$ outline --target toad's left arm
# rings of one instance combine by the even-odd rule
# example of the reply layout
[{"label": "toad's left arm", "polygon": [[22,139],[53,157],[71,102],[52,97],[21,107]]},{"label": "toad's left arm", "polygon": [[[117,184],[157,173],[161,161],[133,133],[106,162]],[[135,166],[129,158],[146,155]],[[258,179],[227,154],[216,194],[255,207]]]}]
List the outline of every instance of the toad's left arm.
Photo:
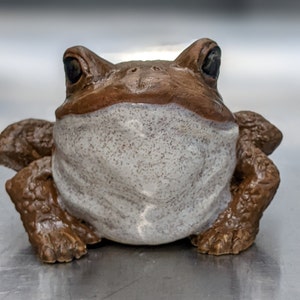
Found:
[{"label": "toad's left arm", "polygon": [[276,167],[267,155],[271,154],[280,143],[282,139],[282,134],[279,130],[260,115],[256,113],[247,111],[242,111],[235,114],[236,120],[239,126],[240,133],[237,145],[237,166],[231,184],[232,200],[229,204],[227,209],[219,215],[212,227],[192,239],[193,244],[198,247],[199,252],[219,255],[232,253],[236,254],[246,249],[252,245],[258,232],[259,226],[259,221],[264,211],[272,200],[279,185],[280,179],[279,173]]}]

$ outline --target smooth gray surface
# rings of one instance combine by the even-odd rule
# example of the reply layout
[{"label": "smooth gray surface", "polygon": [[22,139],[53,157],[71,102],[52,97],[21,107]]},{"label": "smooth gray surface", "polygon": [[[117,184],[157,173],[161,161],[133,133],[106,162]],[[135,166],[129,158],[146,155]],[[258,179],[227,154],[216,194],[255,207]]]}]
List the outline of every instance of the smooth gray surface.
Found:
[{"label": "smooth gray surface", "polygon": [[109,243],[97,249],[91,249],[86,257],[68,264],[43,265],[39,262],[29,244],[18,215],[4,190],[4,182],[15,173],[1,166],[0,175],[0,299],[217,299],[300,299],[300,243],[299,234],[300,220],[299,185],[300,167],[299,158],[300,144],[299,133],[300,123],[299,118],[300,18],[291,16],[219,16],[202,15],[196,12],[192,14],[149,12],[87,12],[82,16],[75,12],[41,11],[32,12],[0,10],[0,130],[12,122],[27,117],[54,119],[54,109],[64,100],[64,77],[62,69],[61,58],[64,49],[74,44],[83,44],[113,62],[129,58],[174,58],[192,41],[200,37],[208,36],[218,41],[223,50],[223,60],[219,88],[227,105],[233,110],[250,109],[261,113],[278,126],[284,132],[284,141],[272,157],[281,171],[282,183],[274,200],[264,215],[255,245],[241,255],[216,257],[198,254],[188,241],[180,241],[174,244],[154,247],[132,247]]}]

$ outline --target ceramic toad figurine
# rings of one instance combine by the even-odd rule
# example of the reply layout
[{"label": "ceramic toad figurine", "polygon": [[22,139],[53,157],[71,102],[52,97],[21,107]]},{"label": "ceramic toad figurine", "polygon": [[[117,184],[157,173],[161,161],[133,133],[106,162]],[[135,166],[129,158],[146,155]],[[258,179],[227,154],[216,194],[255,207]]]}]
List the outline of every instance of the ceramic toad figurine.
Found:
[{"label": "ceramic toad figurine", "polygon": [[65,102],[57,109],[55,123],[33,119],[25,120],[11,125],[3,131],[0,137],[0,163],[18,172],[5,186],[20,215],[31,242],[42,261],[50,263],[57,262],[66,262],[86,254],[86,245],[100,242],[103,238],[126,244],[143,245],[162,244],[189,237],[200,252],[218,255],[232,253],[236,254],[252,245],[258,231],[260,218],[276,192],[280,180],[278,170],[268,156],[279,144],[282,138],[281,132],[261,116],[254,112],[244,111],[232,114],[223,102],[217,88],[221,51],[214,41],[207,39],[200,39],[187,48],[173,61],[135,61],[113,64],[103,59],[84,47],[74,47],[67,50],[64,55],[67,94]]}]

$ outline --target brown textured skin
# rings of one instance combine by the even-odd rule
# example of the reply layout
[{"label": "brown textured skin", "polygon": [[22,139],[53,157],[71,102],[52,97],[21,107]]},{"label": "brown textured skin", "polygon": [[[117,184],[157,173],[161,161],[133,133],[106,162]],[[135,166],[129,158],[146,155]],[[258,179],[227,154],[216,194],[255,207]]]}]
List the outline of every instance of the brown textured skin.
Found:
[{"label": "brown textured skin", "polygon": [[252,245],[259,230],[259,221],[263,213],[273,198],[280,183],[280,177],[277,168],[267,155],[273,152],[280,143],[282,139],[282,134],[277,128],[257,113],[246,111],[235,113],[237,121],[239,125],[240,133],[237,145],[237,164],[231,183],[232,200],[226,210],[220,214],[212,226],[204,232],[192,238],[192,243],[196,246],[200,252],[205,253],[218,255],[227,254],[236,254],[246,249]]},{"label": "brown textured skin", "polygon": [[[192,238],[192,242],[200,252],[218,255],[225,254],[236,254],[252,245],[258,232],[260,218],[272,199],[278,187],[280,179],[278,170],[268,156],[281,143],[282,135],[277,128],[257,113],[244,111],[233,114],[223,105],[216,90],[216,81],[200,76],[195,66],[215,43],[207,39],[203,39],[194,43],[175,60],[176,68],[183,67],[182,73],[189,79],[185,82],[181,75],[176,79],[175,74],[172,78],[182,82],[185,88],[189,85],[186,96],[192,96],[184,105],[176,100],[184,97],[184,91],[180,91],[172,85],[174,95],[178,92],[180,96],[168,99],[192,110],[209,119],[223,122],[235,120],[238,124],[240,131],[237,147],[237,164],[231,183],[232,200],[225,211],[219,215],[214,224],[206,231]],[[74,258],[78,258],[86,253],[86,245],[97,243],[100,239],[89,225],[71,216],[59,205],[57,193],[51,171],[51,151],[53,147],[52,132],[52,123],[46,121],[29,119],[11,125],[0,134],[0,163],[19,171],[12,179],[7,181],[6,188],[22,220],[30,241],[36,249],[41,260],[49,263],[70,261]],[[69,113],[83,113],[122,101],[138,102],[138,97],[114,98],[114,92],[109,99],[108,89],[103,97],[104,104],[97,104],[94,96],[99,92],[99,76],[110,72],[113,65],[81,47],[67,50],[66,55],[76,54],[85,72],[84,76],[75,87],[67,82],[67,100],[56,112],[58,118]],[[119,63],[123,72],[139,73],[138,76],[146,76],[146,92],[142,93],[140,102],[162,104],[163,97],[170,82],[161,85],[157,82],[149,80],[148,72],[165,71],[170,67],[170,62]],[[137,73],[122,87],[113,85],[120,95],[132,85],[132,93],[138,93],[141,82],[136,87]],[[193,93],[204,102],[199,105],[194,103]],[[82,104],[82,98],[87,102],[86,106]],[[195,78],[201,82],[196,85]],[[191,91],[199,88],[200,92]]]},{"label": "brown textured skin", "polygon": [[220,122],[234,121],[233,115],[223,102],[216,88],[216,81],[210,78],[198,70],[210,50],[217,46],[215,42],[208,39],[200,39],[194,43],[184,51],[173,61],[134,61],[122,63],[114,65],[106,61],[89,50],[81,46],[69,48],[64,54],[64,58],[72,57],[77,58],[81,65],[83,71],[83,75],[78,82],[72,84],[66,79],[67,93],[67,99],[56,111],[56,117],[61,119],[64,115],[71,114],[81,114],[91,112],[120,102],[162,104],[176,103],[196,113],[205,118]]},{"label": "brown textured skin", "polygon": [[42,157],[51,155],[52,151],[53,143],[52,133],[53,129],[53,123],[42,120],[34,119],[30,119],[22,121],[10,125],[1,133],[0,146],[0,164],[15,170],[18,171],[29,164],[32,161]]},{"label": "brown textured skin", "polygon": [[100,241],[91,228],[70,215],[59,206],[57,198],[57,192],[53,181],[51,167],[51,157],[47,156],[34,161],[17,173],[12,179],[7,181],[6,186],[7,191],[21,216],[22,221],[31,243],[36,249],[41,260],[48,263],[61,262],[66,262],[70,261],[74,258],[79,258],[86,253],[86,244],[93,244]]}]

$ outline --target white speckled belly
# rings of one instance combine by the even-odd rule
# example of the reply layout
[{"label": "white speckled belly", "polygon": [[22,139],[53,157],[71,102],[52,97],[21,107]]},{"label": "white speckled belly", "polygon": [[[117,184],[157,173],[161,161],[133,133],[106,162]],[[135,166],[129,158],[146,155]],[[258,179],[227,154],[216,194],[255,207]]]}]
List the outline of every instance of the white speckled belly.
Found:
[{"label": "white speckled belly", "polygon": [[53,176],[59,192],[62,204],[74,215],[85,220],[94,226],[99,236],[123,243],[136,244],[157,244],[170,242],[199,232],[207,227],[227,205],[231,198],[229,184],[236,162],[235,147],[239,129],[235,123],[217,123],[203,119],[198,115],[175,104],[161,105],[123,103],[114,105],[86,115],[68,115],[55,123],[54,136],[56,148],[53,160]]}]

